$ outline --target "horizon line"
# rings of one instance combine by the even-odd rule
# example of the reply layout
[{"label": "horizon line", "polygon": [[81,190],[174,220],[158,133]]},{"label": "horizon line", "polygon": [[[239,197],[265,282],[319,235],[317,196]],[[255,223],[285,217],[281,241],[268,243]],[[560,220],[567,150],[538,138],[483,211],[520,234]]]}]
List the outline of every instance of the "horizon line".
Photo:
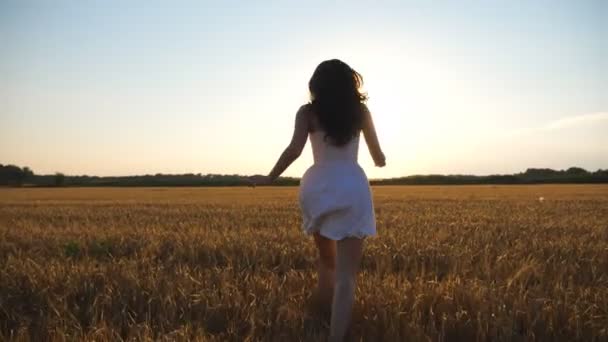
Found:
[{"label": "horizon line", "polygon": [[[463,173],[419,173],[392,177],[378,178],[367,178],[370,180],[381,180],[405,178],[411,177],[438,176],[473,176],[477,177],[500,176],[506,176],[524,174],[530,170],[548,170],[558,172],[565,172],[570,169],[581,169],[588,173],[607,171],[608,168],[599,168],[596,170],[589,170],[582,167],[574,166],[560,169],[556,169],[548,167],[529,167],[522,171],[510,173],[491,173],[485,174]],[[209,176],[225,176],[246,177],[258,174],[220,173],[194,173],[190,172],[178,173],[160,173],[162,172],[152,173],[123,175],[106,175],[102,176],[98,175],[82,174],[69,174],[58,171],[54,173],[38,174],[34,173],[34,176],[55,176],[60,174],[67,177],[85,177],[108,178],[142,177],[171,176],[186,176],[188,175],[200,177]],[[280,176],[277,178],[290,179],[299,179],[302,177],[292,176]],[[13,164],[0,164],[3,166],[17,166]]]}]

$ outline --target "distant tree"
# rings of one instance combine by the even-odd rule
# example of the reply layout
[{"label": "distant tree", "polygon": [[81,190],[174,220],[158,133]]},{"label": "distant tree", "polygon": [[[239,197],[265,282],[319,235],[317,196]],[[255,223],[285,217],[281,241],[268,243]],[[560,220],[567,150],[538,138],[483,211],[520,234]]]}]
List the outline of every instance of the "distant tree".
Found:
[{"label": "distant tree", "polygon": [[558,174],[558,171],[552,170],[554,169],[544,168],[528,168],[525,172],[524,174],[528,176],[545,176],[554,175]]},{"label": "distant tree", "polygon": [[65,176],[63,173],[57,172],[55,175],[55,180],[54,178],[55,186],[59,187],[64,186],[65,182]]},{"label": "distant tree", "polygon": [[23,184],[33,180],[34,174],[34,172],[27,166],[22,169],[22,175],[21,184]]},{"label": "distant tree", "polygon": [[565,173],[572,175],[584,175],[588,174],[588,171],[582,168],[578,167],[571,167],[565,171],[567,172]]},{"label": "distant tree", "polygon": [[0,165],[0,185],[4,185],[21,186],[27,177],[33,174],[30,169],[26,167],[27,168],[21,169],[20,167],[13,165]]},{"label": "distant tree", "polygon": [[34,175],[33,171],[28,167],[27,166],[23,168],[23,173],[24,173],[26,178],[28,178]]}]

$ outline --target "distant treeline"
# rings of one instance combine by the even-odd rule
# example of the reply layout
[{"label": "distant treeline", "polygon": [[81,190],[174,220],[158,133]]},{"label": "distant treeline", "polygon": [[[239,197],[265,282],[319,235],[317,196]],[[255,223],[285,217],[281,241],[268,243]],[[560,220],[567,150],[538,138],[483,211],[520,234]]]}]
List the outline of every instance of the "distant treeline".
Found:
[{"label": "distant treeline", "polygon": [[[88,176],[75,176],[58,173],[51,175],[37,175],[28,167],[20,167],[13,165],[0,165],[0,186],[126,186],[240,186],[249,185],[245,177],[240,175],[202,174],[163,174],[132,176],[114,176],[110,177]],[[566,170],[557,170],[542,168],[529,168],[525,172],[509,175],[489,175],[485,176],[467,175],[417,175],[397,178],[370,180],[371,185],[455,185],[478,184],[530,184],[553,183],[608,183],[608,169],[591,172],[578,167],[572,167]],[[299,184],[299,178],[287,177],[281,177],[272,185],[287,186],[294,186]]]},{"label": "distant treeline", "polygon": [[608,169],[604,170],[600,169],[594,172],[590,172],[584,169],[577,167],[572,167],[566,170],[556,170],[544,168],[530,168],[522,173],[507,175],[489,175],[485,176],[467,175],[414,175],[405,177],[375,180],[370,181],[374,185],[456,185],[479,184],[521,184],[566,183],[608,183]]},{"label": "distant treeline", "polygon": [[[4,165],[0,164],[0,185],[25,186],[127,186],[236,186],[249,185],[244,176],[238,175],[204,174],[163,174],[128,176],[111,176],[105,177],[81,175],[66,175],[62,173],[58,173],[51,175],[36,175],[30,169],[26,167],[22,169],[13,165]],[[276,181],[276,185],[299,185],[299,178],[281,177]]]}]

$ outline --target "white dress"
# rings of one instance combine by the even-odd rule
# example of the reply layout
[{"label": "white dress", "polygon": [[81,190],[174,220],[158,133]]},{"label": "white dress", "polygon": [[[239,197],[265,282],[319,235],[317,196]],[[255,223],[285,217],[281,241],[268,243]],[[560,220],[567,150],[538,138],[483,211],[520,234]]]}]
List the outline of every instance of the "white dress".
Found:
[{"label": "white dress", "polygon": [[303,217],[302,228],[306,234],[318,232],[325,237],[334,240],[340,240],[347,237],[363,238],[376,235],[376,226],[372,194],[366,174],[358,163],[359,134],[343,147],[337,147],[324,140],[325,132],[318,130],[308,134],[312,147],[314,164],[306,170],[300,182],[299,195],[299,202]]}]

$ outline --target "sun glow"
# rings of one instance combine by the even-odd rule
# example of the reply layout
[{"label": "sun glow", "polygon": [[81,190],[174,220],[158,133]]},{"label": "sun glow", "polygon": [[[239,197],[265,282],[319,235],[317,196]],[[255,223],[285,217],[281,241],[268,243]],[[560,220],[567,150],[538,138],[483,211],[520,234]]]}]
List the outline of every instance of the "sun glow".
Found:
[{"label": "sun glow", "polygon": [[398,174],[409,173],[424,169],[425,157],[425,150],[433,145],[445,143],[441,134],[437,134],[441,129],[443,118],[450,110],[446,102],[436,100],[449,98],[446,80],[441,78],[439,68],[430,61],[423,61],[410,54],[393,52],[390,56],[412,56],[406,60],[399,60],[395,57],[389,57],[382,60],[372,60],[371,56],[358,67],[363,75],[365,83],[364,87],[369,96],[368,105],[373,114],[376,127],[381,142],[389,159],[399,160],[399,165],[391,164],[392,173]]}]

